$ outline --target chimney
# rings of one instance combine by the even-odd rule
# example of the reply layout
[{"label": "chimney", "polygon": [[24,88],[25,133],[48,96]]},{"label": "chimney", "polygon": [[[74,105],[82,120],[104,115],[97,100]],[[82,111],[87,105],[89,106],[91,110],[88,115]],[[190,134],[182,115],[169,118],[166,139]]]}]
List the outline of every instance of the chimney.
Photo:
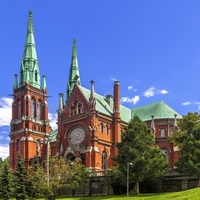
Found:
[{"label": "chimney", "polygon": [[119,111],[120,105],[120,85],[119,81],[115,81],[114,84],[114,102],[113,113],[119,113],[120,109]]}]

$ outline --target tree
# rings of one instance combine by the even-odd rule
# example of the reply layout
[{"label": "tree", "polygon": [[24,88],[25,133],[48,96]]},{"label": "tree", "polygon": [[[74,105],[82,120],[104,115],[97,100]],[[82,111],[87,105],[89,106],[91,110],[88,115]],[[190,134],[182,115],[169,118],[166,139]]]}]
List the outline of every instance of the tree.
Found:
[{"label": "tree", "polygon": [[153,135],[150,131],[147,126],[138,116],[134,116],[127,126],[122,134],[122,142],[117,144],[118,150],[118,155],[114,158],[118,165],[117,167],[120,172],[124,177],[122,182],[121,180],[121,184],[125,185],[126,181],[127,163],[132,163],[129,167],[130,171],[130,183],[134,184],[134,188],[136,193],[140,194],[139,187],[139,183],[146,179],[150,179],[156,181],[160,180],[164,175],[166,171],[167,167],[167,163],[166,156],[155,144],[155,139]]},{"label": "tree", "polygon": [[88,178],[88,173],[84,166],[80,164],[76,163],[71,163],[67,162],[64,158],[60,158],[50,157],[49,170],[50,170],[49,177],[49,188],[47,185],[47,174],[45,168],[38,166],[34,172],[33,168],[31,169],[33,175],[34,173],[34,181],[32,182],[34,190],[41,194],[45,195],[47,199],[55,199],[58,195],[62,194],[66,194],[66,192],[71,193],[73,189],[76,189],[80,187],[82,183],[84,183]]},{"label": "tree", "polygon": [[188,175],[198,176],[199,178],[198,186],[200,186],[200,161],[199,157],[200,153],[200,115],[196,112],[193,113],[189,112],[188,114],[182,117],[178,123],[178,128],[174,134],[170,138],[173,143],[179,148],[179,152],[180,156],[178,161],[175,163],[177,167],[178,172],[183,174]]},{"label": "tree", "polygon": [[9,168],[9,164],[7,160],[6,159],[3,163],[3,164],[0,177],[0,199],[6,200],[10,199],[11,195],[11,173]]},{"label": "tree", "polygon": [[15,196],[17,200],[23,200],[27,198],[28,198],[28,196],[30,189],[29,185],[27,172],[24,166],[23,160],[20,154],[18,156],[17,167],[14,173],[14,180],[15,192]]}]

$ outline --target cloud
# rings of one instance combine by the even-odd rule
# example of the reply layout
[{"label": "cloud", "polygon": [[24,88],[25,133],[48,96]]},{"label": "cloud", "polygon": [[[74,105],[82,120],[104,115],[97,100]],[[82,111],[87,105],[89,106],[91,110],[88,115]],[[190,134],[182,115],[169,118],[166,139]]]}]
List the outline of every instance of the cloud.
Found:
[{"label": "cloud", "polygon": [[48,117],[50,121],[50,124],[53,130],[57,129],[57,113],[50,113],[49,112]]},{"label": "cloud", "polygon": [[140,97],[138,96],[136,96],[132,98],[128,97],[122,97],[120,101],[122,102],[120,103],[130,103],[134,105],[138,103],[140,99]]},{"label": "cloud", "polygon": [[183,106],[187,106],[191,104],[193,104],[189,101],[185,102],[182,103]]},{"label": "cloud", "polygon": [[157,94],[167,94],[169,92],[166,90],[159,90],[158,89]]},{"label": "cloud", "polygon": [[0,157],[3,159],[7,158],[9,155],[9,145],[7,144],[0,144]]},{"label": "cloud", "polygon": [[117,78],[114,77],[110,77],[110,80],[113,81],[117,81]]},{"label": "cloud", "polygon": [[149,98],[150,97],[151,97],[155,95],[155,88],[153,87],[151,87],[144,92],[144,96]]},{"label": "cloud", "polygon": [[10,124],[10,122],[12,114],[11,107],[12,109],[12,103],[13,99],[12,98],[2,97],[0,99],[0,127],[3,126],[9,126]]},{"label": "cloud", "polygon": [[161,89],[157,89],[154,87],[150,87],[150,88],[146,90],[143,94],[143,96],[148,97],[148,98],[153,96],[157,94],[167,94],[168,92],[168,91],[164,89],[160,90]]},{"label": "cloud", "polygon": [[134,89],[133,88],[133,86],[128,86],[128,90]]}]

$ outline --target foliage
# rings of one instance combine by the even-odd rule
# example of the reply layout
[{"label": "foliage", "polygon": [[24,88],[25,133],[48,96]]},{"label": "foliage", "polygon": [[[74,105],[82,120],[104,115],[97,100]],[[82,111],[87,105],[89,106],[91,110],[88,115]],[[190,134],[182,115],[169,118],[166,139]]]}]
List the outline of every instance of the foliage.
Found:
[{"label": "foliage", "polygon": [[0,177],[0,198],[4,200],[10,199],[11,195],[11,172],[10,172],[8,160],[5,160],[2,165],[2,167]]},{"label": "foliage", "polygon": [[17,167],[14,173],[14,180],[15,194],[16,200],[22,200],[28,198],[29,190],[30,192],[29,183],[30,185],[27,172],[24,166],[24,164],[21,155],[19,154],[18,156]]},{"label": "foliage", "polygon": [[68,191],[72,192],[72,190],[77,188],[80,187],[83,182],[87,181],[88,177],[88,174],[84,166],[77,163],[73,163],[73,166],[71,163],[67,163],[65,159],[64,158],[60,158],[50,157],[49,168],[50,173],[49,174],[49,188],[47,185],[47,174],[46,169],[38,165],[33,165],[33,167],[29,169],[29,174],[32,178],[33,176],[31,183],[32,181],[34,192],[35,190],[35,197],[39,197],[39,196],[43,195],[47,197],[47,199],[54,199],[59,195],[64,194]]},{"label": "foliage", "polygon": [[189,175],[194,175],[200,177],[200,161],[199,157],[200,153],[200,115],[196,112],[194,113],[189,113],[182,118],[178,123],[178,125],[179,129],[171,136],[171,141],[173,141],[179,148],[180,157],[176,164],[178,171],[181,173]]},{"label": "foliage", "polygon": [[[124,185],[126,184],[126,177],[127,169],[129,166],[130,172],[129,174],[130,178],[130,183],[135,184],[135,189],[138,194],[139,192],[139,183],[147,179],[154,180],[155,182],[161,179],[164,175],[166,171],[167,167],[167,163],[166,156],[155,144],[155,140],[154,136],[150,132],[147,126],[138,116],[134,116],[122,134],[122,139],[121,143],[117,144],[118,150],[118,155],[114,158],[118,165],[117,168],[121,173],[121,175],[118,174],[121,180],[121,184]],[[128,163],[132,164],[128,166]]]}]

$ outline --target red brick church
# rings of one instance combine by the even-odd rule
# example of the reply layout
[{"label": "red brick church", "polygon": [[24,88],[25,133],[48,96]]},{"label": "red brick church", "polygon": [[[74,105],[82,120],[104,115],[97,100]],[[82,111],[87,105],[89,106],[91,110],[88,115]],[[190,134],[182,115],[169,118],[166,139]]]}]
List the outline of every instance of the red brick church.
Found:
[{"label": "red brick church", "polygon": [[117,154],[116,144],[121,141],[121,133],[132,117],[137,114],[154,132],[156,143],[167,155],[170,169],[172,168],[174,161],[178,159],[178,153],[176,148],[169,142],[168,137],[173,131],[174,126],[176,126],[176,120],[182,117],[164,102],[159,102],[132,109],[130,109],[120,104],[120,83],[116,80],[113,85],[113,95],[103,96],[95,92],[95,82],[91,80],[91,88],[82,87],[79,71],[77,52],[75,39],[73,42],[71,65],[69,69],[69,77],[66,81],[67,85],[66,94],[59,93],[59,106],[57,111],[58,117],[58,126],[56,130],[52,130],[48,118],[48,109],[46,79],[44,75],[41,80],[34,38],[34,32],[31,12],[29,12],[27,34],[23,57],[21,63],[19,81],[17,75],[15,75],[13,91],[12,116],[10,127],[10,166],[15,169],[19,152],[22,156],[26,166],[30,165],[34,157],[38,156],[41,160],[46,159],[47,153],[47,148],[46,141],[50,141],[50,154],[56,156],[62,156],[67,159],[74,161],[75,160],[82,163],[88,168],[95,171],[101,171],[112,167],[113,163],[112,157]]}]

